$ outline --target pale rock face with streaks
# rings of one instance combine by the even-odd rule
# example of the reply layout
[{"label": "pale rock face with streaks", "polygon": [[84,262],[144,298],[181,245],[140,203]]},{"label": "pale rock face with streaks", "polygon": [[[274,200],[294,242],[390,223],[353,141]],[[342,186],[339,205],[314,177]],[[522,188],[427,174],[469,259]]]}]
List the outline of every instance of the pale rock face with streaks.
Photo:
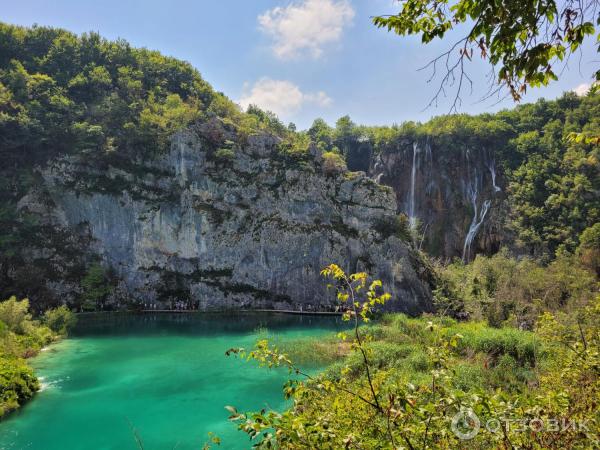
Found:
[{"label": "pale rock face with streaks", "polygon": [[[379,185],[361,173],[326,176],[321,169],[317,151],[312,162],[302,165],[283,162],[276,149],[278,138],[267,134],[251,136],[242,145],[232,144],[235,157],[225,161],[217,159],[207,137],[215,124],[205,124],[175,134],[169,152],[152,160],[136,162],[132,167],[96,166],[79,157],[63,157],[42,169],[44,192],[31,192],[20,204],[30,210],[47,204],[39,214],[55,226],[87,236],[86,251],[98,255],[103,266],[110,268],[118,280],[111,308],[126,302],[149,308],[171,308],[177,301],[198,309],[258,308],[331,310],[335,299],[318,273],[326,264],[337,263],[349,271],[366,270],[381,280],[394,297],[389,308],[414,312],[430,309],[431,299],[427,272],[410,244],[393,235],[383,235],[378,224],[393,221],[396,214],[396,199],[392,190]],[[68,296],[69,288],[64,282],[52,287]],[[241,140],[221,129],[231,143]],[[45,202],[39,199],[43,195],[50,198]]]}]

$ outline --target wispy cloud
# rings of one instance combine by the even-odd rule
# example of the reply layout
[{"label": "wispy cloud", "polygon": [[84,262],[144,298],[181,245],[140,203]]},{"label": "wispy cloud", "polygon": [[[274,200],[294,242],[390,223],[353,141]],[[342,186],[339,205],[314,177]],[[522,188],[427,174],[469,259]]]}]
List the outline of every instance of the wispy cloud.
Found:
[{"label": "wispy cloud", "polygon": [[584,96],[589,92],[591,85],[587,83],[582,83],[572,90],[579,96]]},{"label": "wispy cloud", "polygon": [[348,0],[303,0],[284,7],[277,7],[267,11],[258,17],[261,30],[273,38],[273,51],[278,58],[288,59],[306,55],[316,58],[322,55],[324,47],[341,39],[344,28],[352,22],[355,12]]},{"label": "wispy cloud", "polygon": [[263,109],[276,113],[280,117],[287,119],[306,105],[315,105],[321,107],[326,107],[332,104],[332,99],[323,91],[304,93],[298,86],[291,82],[286,80],[275,80],[268,78],[262,78],[252,85],[245,83],[244,87],[244,91],[239,101],[240,105],[245,109],[252,104],[256,105]]}]

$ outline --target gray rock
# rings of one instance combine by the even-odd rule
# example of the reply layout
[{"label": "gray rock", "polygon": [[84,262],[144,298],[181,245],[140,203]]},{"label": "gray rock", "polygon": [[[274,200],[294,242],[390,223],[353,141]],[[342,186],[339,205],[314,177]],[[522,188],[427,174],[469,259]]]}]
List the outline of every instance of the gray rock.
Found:
[{"label": "gray rock", "polygon": [[[317,167],[291,167],[272,157],[279,139],[269,135],[250,136],[245,146],[233,146],[237,155],[232,162],[220,163],[211,158],[215,140],[234,137],[218,123],[211,122],[190,130],[181,131],[174,136],[168,155],[130,167],[102,171],[73,156],[55,161],[42,171],[45,185],[52,201],[51,215],[68,227],[87,226],[93,239],[92,250],[98,253],[106,266],[112,268],[120,280],[114,302],[135,302],[146,307],[170,308],[178,301],[203,310],[236,308],[315,309],[333,309],[336,300],[319,273],[324,266],[335,262],[348,271],[365,270],[383,281],[385,288],[394,296],[389,308],[410,312],[430,309],[431,293],[427,284],[414,268],[419,264],[412,247],[395,236],[383,236],[374,230],[374,224],[396,215],[396,200],[392,191],[373,182],[362,173],[326,178]],[[24,198],[21,205],[39,208],[32,198]]]}]

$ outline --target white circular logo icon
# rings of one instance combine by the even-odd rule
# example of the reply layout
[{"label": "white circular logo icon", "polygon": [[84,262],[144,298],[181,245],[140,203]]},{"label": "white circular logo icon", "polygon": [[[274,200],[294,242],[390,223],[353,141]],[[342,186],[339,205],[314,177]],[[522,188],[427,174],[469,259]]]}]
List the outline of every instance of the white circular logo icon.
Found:
[{"label": "white circular logo icon", "polygon": [[451,428],[455,435],[460,439],[465,440],[469,440],[475,437],[478,433],[480,429],[480,421],[477,415],[471,410],[462,410],[455,415],[452,419]]}]

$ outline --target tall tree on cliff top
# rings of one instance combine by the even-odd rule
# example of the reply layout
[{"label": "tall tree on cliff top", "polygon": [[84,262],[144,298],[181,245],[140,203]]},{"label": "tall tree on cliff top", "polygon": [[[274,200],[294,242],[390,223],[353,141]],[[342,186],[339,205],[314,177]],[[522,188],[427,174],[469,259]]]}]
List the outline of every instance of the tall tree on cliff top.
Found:
[{"label": "tall tree on cliff top", "polygon": [[[465,33],[451,45],[448,50],[431,61],[426,67],[432,70],[431,79],[441,76],[439,87],[430,103],[435,105],[440,96],[445,96],[448,89],[454,89],[454,99],[450,111],[455,111],[460,104],[463,91],[473,86],[465,65],[476,53],[490,62],[492,86],[488,96],[508,91],[515,101],[519,101],[528,88],[544,86],[557,79],[557,75],[572,54],[580,48],[585,39],[593,37],[598,32],[593,24],[600,25],[600,0],[499,0],[406,0],[401,2],[401,11],[396,15],[375,17],[373,21],[376,26],[401,35],[420,35],[423,43],[428,43],[437,38],[442,39],[449,31],[465,29]],[[598,90],[600,83],[600,70],[596,70],[592,90]],[[599,33],[596,42],[600,41]]]}]

